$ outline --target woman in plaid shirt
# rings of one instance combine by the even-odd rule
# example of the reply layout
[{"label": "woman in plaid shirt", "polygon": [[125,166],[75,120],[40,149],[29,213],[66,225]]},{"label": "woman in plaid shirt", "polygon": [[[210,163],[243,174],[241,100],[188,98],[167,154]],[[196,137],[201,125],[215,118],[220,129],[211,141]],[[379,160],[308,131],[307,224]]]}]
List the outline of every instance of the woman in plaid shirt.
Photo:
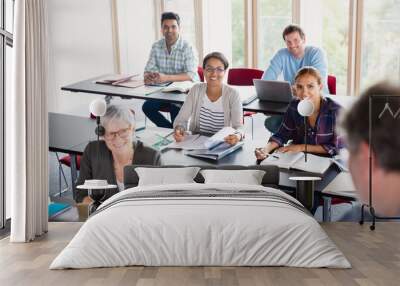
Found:
[{"label": "woman in plaid shirt", "polygon": [[[325,98],[322,93],[323,87],[321,75],[317,69],[308,66],[299,70],[295,77],[295,82],[294,89],[297,97],[291,101],[286,112],[282,123],[277,133],[273,134],[264,148],[256,148],[255,153],[258,160],[263,160],[274,150],[282,152],[301,152],[305,151],[304,136],[304,117],[298,113],[297,108],[300,101],[306,98],[310,100],[314,106],[314,113],[308,117],[307,132],[307,152],[322,155],[333,156],[337,154],[339,149],[343,147],[342,141],[338,136],[335,129],[337,119],[341,106],[329,98]],[[292,140],[292,145],[284,146],[289,140]]]}]

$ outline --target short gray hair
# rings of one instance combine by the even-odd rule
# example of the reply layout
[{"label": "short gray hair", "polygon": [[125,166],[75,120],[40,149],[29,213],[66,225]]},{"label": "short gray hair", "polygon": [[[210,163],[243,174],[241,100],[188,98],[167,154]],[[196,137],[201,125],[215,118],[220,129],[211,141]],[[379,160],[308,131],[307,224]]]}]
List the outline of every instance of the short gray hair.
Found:
[{"label": "short gray hair", "polygon": [[[372,134],[371,142],[370,146],[380,166],[384,169],[390,171],[400,171],[400,161],[399,157],[400,151],[400,86],[385,82],[381,82],[367,89],[354,104],[351,109],[347,111],[341,119],[340,126],[346,135],[346,139],[350,152],[356,152],[362,142],[369,144],[369,116],[371,116]],[[371,115],[369,114],[370,96],[374,96],[371,103]],[[387,103],[392,112],[384,110]]]},{"label": "short gray hair", "polygon": [[107,108],[105,115],[101,118],[101,123],[107,130],[107,125],[112,121],[116,120],[120,120],[127,123],[131,126],[135,127],[135,116],[134,111],[128,108],[127,106],[109,105]]}]

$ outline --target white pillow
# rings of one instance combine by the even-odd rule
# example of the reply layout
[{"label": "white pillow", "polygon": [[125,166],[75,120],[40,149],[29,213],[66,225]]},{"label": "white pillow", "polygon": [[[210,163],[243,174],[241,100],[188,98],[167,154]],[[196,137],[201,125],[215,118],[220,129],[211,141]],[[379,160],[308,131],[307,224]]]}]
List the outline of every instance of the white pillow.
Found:
[{"label": "white pillow", "polygon": [[194,179],[200,169],[199,167],[193,167],[171,168],[154,168],[136,167],[135,170],[139,177],[138,186],[161,185],[170,184],[175,184],[194,183]]},{"label": "white pillow", "polygon": [[265,171],[261,170],[203,170],[200,172],[205,179],[205,183],[229,183],[242,184],[257,185],[261,185],[262,181]]}]

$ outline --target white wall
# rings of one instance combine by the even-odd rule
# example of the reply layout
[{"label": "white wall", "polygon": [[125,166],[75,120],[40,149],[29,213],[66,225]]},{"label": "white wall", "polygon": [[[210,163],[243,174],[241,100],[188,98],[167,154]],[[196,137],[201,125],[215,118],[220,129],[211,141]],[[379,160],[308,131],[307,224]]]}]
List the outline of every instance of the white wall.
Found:
[{"label": "white wall", "polygon": [[[300,8],[300,16],[301,14],[300,22],[300,26],[303,28],[306,35],[306,44],[309,45],[320,47],[322,46],[323,22],[323,18],[321,14],[323,4],[321,0],[315,1],[317,0],[302,0]],[[315,15],[315,11],[320,11],[318,16]]]},{"label": "white wall", "polygon": [[[49,111],[63,113],[87,116],[89,103],[94,98],[104,96],[81,93],[74,93],[60,90],[62,86],[101,75],[114,72],[115,68],[112,35],[111,0],[53,0],[48,2],[49,36],[50,65],[49,70]],[[122,73],[142,73],[149,54],[151,46],[155,39],[155,22],[154,1],[130,0],[117,0],[117,8],[119,27],[119,43]],[[113,103],[131,104],[136,111],[140,111],[142,101],[113,99]]]},{"label": "white wall", "polygon": [[86,116],[88,115],[88,104],[96,96],[92,95],[77,93],[73,93],[60,90],[61,86],[107,73],[112,73],[114,69],[111,24],[111,9],[110,0],[53,0],[48,2],[49,52],[50,56],[49,79],[49,97],[48,101],[49,111],[55,112],[75,114]]},{"label": "white wall", "polygon": [[231,11],[231,0],[203,0],[203,29],[204,55],[210,52],[218,51],[223,53],[231,63],[232,61],[232,54]]},{"label": "white wall", "polygon": [[156,40],[155,35],[155,20],[154,1],[126,0],[119,0],[117,3],[119,34],[119,41],[121,64],[121,73],[143,73],[144,68],[148,58],[152,44]]}]

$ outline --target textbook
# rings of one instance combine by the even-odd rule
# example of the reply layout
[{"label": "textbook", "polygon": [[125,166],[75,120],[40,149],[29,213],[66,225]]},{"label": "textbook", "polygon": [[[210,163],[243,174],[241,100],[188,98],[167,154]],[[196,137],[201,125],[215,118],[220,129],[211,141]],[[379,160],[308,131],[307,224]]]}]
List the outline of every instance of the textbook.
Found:
[{"label": "textbook", "polygon": [[307,162],[305,162],[304,153],[302,152],[288,152],[284,153],[278,152],[274,152],[261,162],[261,165],[275,165],[280,168],[291,169],[295,169],[313,173],[320,174],[324,174],[333,162],[332,158],[319,156],[313,154],[307,153]]},{"label": "textbook", "polygon": [[100,84],[105,84],[109,85],[126,87],[133,88],[134,88],[145,85],[143,79],[139,77],[139,74],[127,75],[117,74],[113,74],[115,75],[108,75],[99,79],[94,82]]},{"label": "textbook", "polygon": [[194,157],[203,158],[214,160],[218,160],[232,153],[241,148],[244,144],[244,142],[238,142],[237,144],[233,145],[232,145],[225,143],[220,144],[215,147],[211,149],[201,150],[196,150],[188,151],[184,154]]},{"label": "textbook", "polygon": [[193,86],[195,83],[196,82],[188,81],[182,81],[180,82],[174,82],[163,89],[163,92],[176,92],[174,91],[185,93],[189,92],[189,91]]}]

